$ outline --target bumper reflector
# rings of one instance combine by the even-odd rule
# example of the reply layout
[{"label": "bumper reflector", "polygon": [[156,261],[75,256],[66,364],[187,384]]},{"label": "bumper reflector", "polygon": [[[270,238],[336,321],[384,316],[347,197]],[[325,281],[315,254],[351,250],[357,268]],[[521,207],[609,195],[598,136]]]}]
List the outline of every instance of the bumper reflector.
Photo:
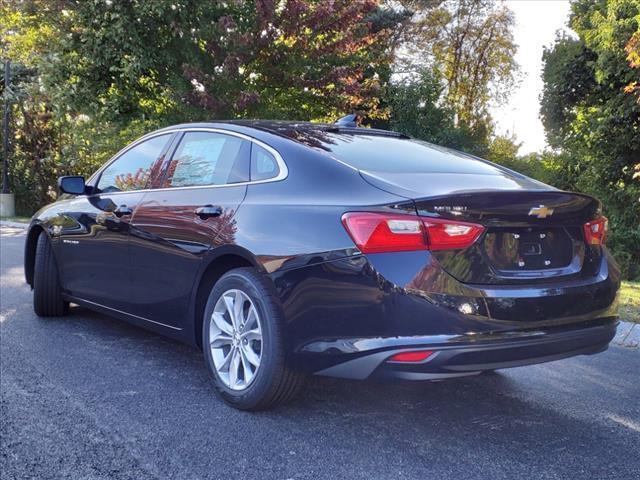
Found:
[{"label": "bumper reflector", "polygon": [[426,351],[416,351],[402,352],[391,356],[387,361],[392,362],[415,363],[421,362],[425,360],[435,352],[424,350]]}]

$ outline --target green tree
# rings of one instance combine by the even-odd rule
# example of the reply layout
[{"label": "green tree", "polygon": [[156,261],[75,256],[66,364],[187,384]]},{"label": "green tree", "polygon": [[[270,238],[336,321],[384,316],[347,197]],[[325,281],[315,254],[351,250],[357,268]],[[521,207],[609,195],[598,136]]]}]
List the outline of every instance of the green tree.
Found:
[{"label": "green tree", "polygon": [[408,33],[401,47],[399,65],[400,71],[409,75],[422,71],[425,67],[437,69],[445,81],[444,100],[456,112],[456,124],[465,124],[472,129],[476,128],[488,130],[490,124],[489,105],[505,101],[516,80],[518,68],[514,58],[517,47],[513,38],[514,15],[504,3],[493,0],[472,0],[422,1],[410,0],[403,3],[414,12],[407,29]]},{"label": "green tree", "polygon": [[570,181],[579,190],[596,195],[602,200],[611,225],[610,245],[629,276],[640,276],[640,180],[636,174],[636,167],[640,162],[640,105],[630,88],[640,77],[640,69],[630,61],[629,45],[640,29],[640,3],[636,0],[610,0],[604,1],[580,0],[573,3],[570,23],[579,38],[559,37],[553,47],[544,53],[543,92],[541,113],[550,145],[560,150],[570,164],[567,169]]},{"label": "green tree", "polygon": [[423,70],[418,78],[412,78],[397,82],[389,87],[386,100],[391,112],[391,118],[387,126],[396,131],[437,144],[466,151],[481,156],[487,154],[488,142],[485,132],[471,129],[464,124],[456,126],[455,117],[455,110],[442,102],[442,96],[445,88],[444,83],[437,71]]},{"label": "green tree", "polygon": [[377,0],[338,1],[307,0],[224,2],[153,0],[104,1],[44,0],[16,0],[0,7],[0,49],[25,75],[20,80],[20,94],[14,105],[14,132],[11,176],[21,213],[29,214],[55,196],[55,177],[68,172],[88,175],[112,154],[139,134],[164,125],[185,121],[254,116],[297,119],[332,119],[356,108],[382,118],[386,111],[378,104],[378,92],[390,76],[390,51],[388,40],[398,17],[393,10],[380,8]]},{"label": "green tree", "polygon": [[64,15],[54,15],[55,28],[63,34],[56,50],[56,59],[47,69],[48,88],[60,99],[59,103],[91,115],[106,114],[112,120],[120,121],[144,116],[189,119],[247,117],[276,117],[302,119],[331,118],[356,108],[377,114],[376,94],[380,86],[376,70],[389,62],[384,40],[389,33],[387,28],[374,28],[381,24],[378,1],[370,0],[324,2],[320,0],[217,2],[154,0],[134,0],[125,2],[64,2]]},{"label": "green tree", "polygon": [[509,166],[509,163],[518,160],[518,153],[521,143],[518,143],[515,136],[501,135],[497,135],[490,143],[486,158],[494,162]]}]

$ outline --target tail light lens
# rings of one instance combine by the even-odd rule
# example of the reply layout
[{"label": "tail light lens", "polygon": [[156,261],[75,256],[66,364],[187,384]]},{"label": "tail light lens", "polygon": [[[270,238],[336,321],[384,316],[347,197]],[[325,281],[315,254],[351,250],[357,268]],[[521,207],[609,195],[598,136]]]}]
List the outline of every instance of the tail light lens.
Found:
[{"label": "tail light lens", "polygon": [[428,238],[428,250],[435,250],[460,249],[466,248],[473,244],[478,238],[484,230],[483,226],[475,224],[441,219],[424,218],[423,222]]},{"label": "tail light lens", "polygon": [[604,215],[592,221],[588,222],[583,226],[586,244],[590,245],[605,245],[606,236],[608,229],[608,219]]},{"label": "tail light lens", "polygon": [[424,218],[411,215],[374,213],[370,212],[350,212],[342,216],[343,225],[361,252],[366,253],[378,253],[404,251],[458,249],[466,248],[475,242],[485,228],[480,225],[443,219]]},{"label": "tail light lens", "polygon": [[421,250],[426,248],[424,234],[419,217],[406,215],[382,214],[366,212],[345,213],[342,217],[343,225],[361,252],[366,253],[374,253]]}]

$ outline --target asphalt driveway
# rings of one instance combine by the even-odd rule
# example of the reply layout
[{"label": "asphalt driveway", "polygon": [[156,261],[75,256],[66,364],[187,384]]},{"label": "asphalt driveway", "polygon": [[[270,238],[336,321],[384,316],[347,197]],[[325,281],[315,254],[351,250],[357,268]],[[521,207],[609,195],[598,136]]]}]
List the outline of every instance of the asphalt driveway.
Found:
[{"label": "asphalt driveway", "polygon": [[237,412],[216,399],[200,351],[85,309],[73,308],[68,318],[41,320],[32,313],[30,292],[22,277],[22,230],[1,227],[0,408],[0,475],[2,479],[43,478],[101,479],[193,478],[328,479],[501,479],[626,479],[640,478],[640,350],[614,346],[602,354],[441,383],[383,384],[315,378],[297,402],[275,411],[256,414]]}]

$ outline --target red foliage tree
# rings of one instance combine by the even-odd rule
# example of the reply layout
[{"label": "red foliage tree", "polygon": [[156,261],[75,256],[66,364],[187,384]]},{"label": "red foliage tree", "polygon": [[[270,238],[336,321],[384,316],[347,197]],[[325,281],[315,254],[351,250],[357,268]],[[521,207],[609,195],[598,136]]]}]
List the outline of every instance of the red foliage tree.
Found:
[{"label": "red foliage tree", "polygon": [[253,2],[231,2],[226,12],[214,22],[202,22],[200,30],[192,33],[207,54],[183,65],[183,72],[194,88],[185,98],[188,102],[210,112],[213,116],[224,117],[235,115],[308,119],[313,118],[331,117],[357,109],[366,110],[372,117],[380,114],[376,98],[380,85],[378,71],[388,64],[387,40],[390,34],[389,29],[377,29],[370,17],[379,9],[378,0],[287,0],[284,4],[270,0],[257,0]]}]

